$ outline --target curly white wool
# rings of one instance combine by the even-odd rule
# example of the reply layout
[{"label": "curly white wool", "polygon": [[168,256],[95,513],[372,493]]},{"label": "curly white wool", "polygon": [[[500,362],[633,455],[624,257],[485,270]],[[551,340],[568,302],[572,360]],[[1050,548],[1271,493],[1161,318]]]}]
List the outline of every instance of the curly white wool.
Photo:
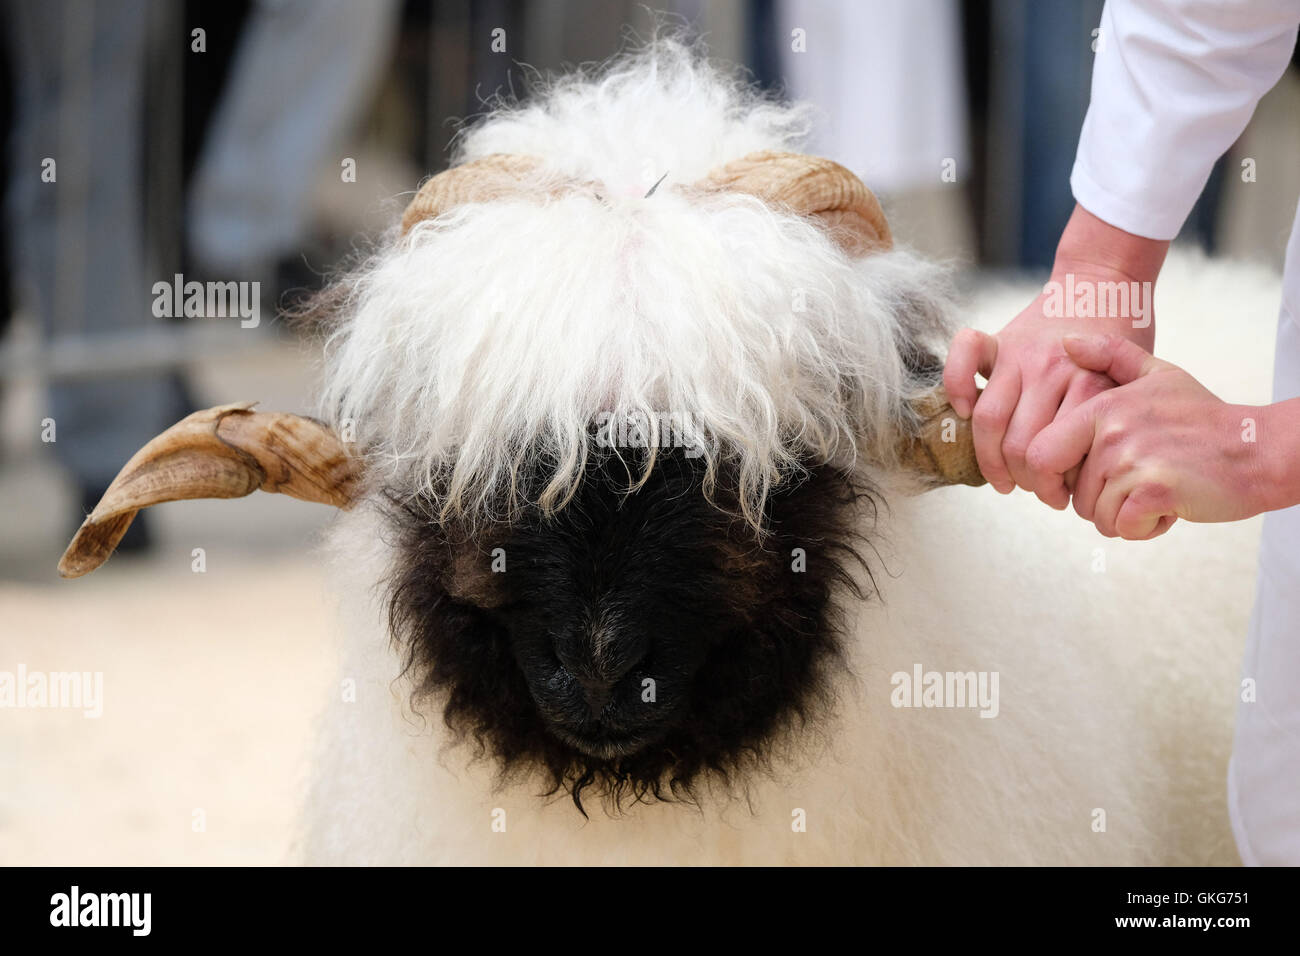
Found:
[{"label": "curly white wool", "polygon": [[[743,511],[757,526],[767,492],[804,461],[886,462],[892,433],[906,420],[906,398],[917,390],[902,359],[920,336],[940,340],[945,287],[942,272],[901,250],[852,261],[814,223],[738,194],[689,198],[680,190],[728,161],[760,149],[796,149],[807,128],[806,110],[763,99],[674,41],[661,41],[592,75],[560,80],[524,107],[499,107],[461,137],[456,159],[461,163],[500,151],[532,155],[545,161],[527,197],[458,207],[396,239],[351,278],[346,309],[329,342],[324,407],[337,425],[352,422],[381,479],[405,492],[430,494],[444,515],[502,517],[530,500],[549,510],[562,506],[576,486],[592,444],[591,422],[602,415],[651,421],[650,446],[666,442],[653,428],[661,419],[694,424],[711,482],[723,461],[736,465]],[[593,182],[597,190],[546,197],[556,180]],[[520,479],[541,472],[541,485],[525,490]]]}]

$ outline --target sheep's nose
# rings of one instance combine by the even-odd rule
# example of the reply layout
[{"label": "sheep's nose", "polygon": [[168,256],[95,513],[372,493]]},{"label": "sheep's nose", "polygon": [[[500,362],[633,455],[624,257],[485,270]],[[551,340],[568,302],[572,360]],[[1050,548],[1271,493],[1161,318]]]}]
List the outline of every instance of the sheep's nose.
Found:
[{"label": "sheep's nose", "polygon": [[583,697],[593,713],[599,713],[608,701],[615,681],[595,680],[574,677],[581,690]]},{"label": "sheep's nose", "polygon": [[556,647],[556,653],[564,676],[576,684],[585,700],[593,712],[598,713],[609,700],[617,684],[648,656],[648,641],[628,635],[622,635],[598,643],[586,641],[562,644]]}]

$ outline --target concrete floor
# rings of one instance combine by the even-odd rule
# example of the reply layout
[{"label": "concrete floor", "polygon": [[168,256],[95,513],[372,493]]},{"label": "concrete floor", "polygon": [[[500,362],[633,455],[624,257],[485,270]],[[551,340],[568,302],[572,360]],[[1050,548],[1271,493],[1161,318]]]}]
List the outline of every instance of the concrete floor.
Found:
[{"label": "concrete floor", "polygon": [[[333,675],[332,614],[311,547],[333,513],[327,508],[261,492],[237,501],[201,501],[166,504],[151,510],[158,546],[147,558],[116,556],[90,577],[64,582],[54,569],[75,518],[72,492],[45,447],[35,440],[39,392],[30,381],[6,392],[0,487],[5,516],[0,558],[0,670],[103,672],[103,715],[96,719],[71,709],[0,709],[0,864],[269,864],[286,857],[315,712]],[[261,397],[267,409],[307,411],[309,357],[292,343],[269,342],[237,359],[205,366],[193,376],[203,403]],[[192,571],[192,550],[204,548],[206,571]]]}]

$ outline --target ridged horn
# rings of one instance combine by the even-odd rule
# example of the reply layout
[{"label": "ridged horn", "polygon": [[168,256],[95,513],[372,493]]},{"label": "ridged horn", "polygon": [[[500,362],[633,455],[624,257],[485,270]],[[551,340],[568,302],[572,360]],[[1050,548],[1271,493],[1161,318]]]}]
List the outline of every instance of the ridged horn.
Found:
[{"label": "ridged horn", "polygon": [[243,497],[258,489],[347,509],[351,506],[360,482],[360,467],[331,430],[317,420],[286,413],[252,412],[255,401],[220,406],[195,412],[151,440],[127,462],[69,544],[57,568],[63,577],[75,578],[94,570],[108,559],[139,510],[158,503],[176,500]]},{"label": "ridged horn", "polygon": [[945,389],[940,385],[912,403],[912,410],[919,423],[917,430],[898,443],[898,456],[903,466],[921,477],[929,488],[958,484],[977,486],[986,484],[976,457],[970,421],[962,418],[952,409]]},{"label": "ridged horn", "polygon": [[846,252],[856,256],[889,249],[893,244],[892,235],[879,201],[862,180],[846,168],[828,159],[787,152],[761,151],[746,155],[712,171],[699,185],[705,189],[748,193],[776,207],[784,206],[800,214],[820,219]]},{"label": "ridged horn", "polygon": [[493,154],[446,170],[432,177],[425,182],[405,209],[402,219],[402,233],[406,234],[418,222],[435,217],[447,210],[463,204],[493,201],[515,193],[524,192],[523,181],[541,165],[541,160],[531,156],[510,154]]}]

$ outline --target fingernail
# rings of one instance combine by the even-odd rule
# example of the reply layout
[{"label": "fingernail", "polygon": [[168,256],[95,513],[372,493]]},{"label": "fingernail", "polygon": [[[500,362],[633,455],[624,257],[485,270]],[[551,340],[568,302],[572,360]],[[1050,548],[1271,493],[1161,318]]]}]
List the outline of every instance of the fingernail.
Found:
[{"label": "fingernail", "polygon": [[969,402],[963,398],[957,398],[951,402],[953,409],[959,417],[965,419],[970,417],[970,409]]}]

